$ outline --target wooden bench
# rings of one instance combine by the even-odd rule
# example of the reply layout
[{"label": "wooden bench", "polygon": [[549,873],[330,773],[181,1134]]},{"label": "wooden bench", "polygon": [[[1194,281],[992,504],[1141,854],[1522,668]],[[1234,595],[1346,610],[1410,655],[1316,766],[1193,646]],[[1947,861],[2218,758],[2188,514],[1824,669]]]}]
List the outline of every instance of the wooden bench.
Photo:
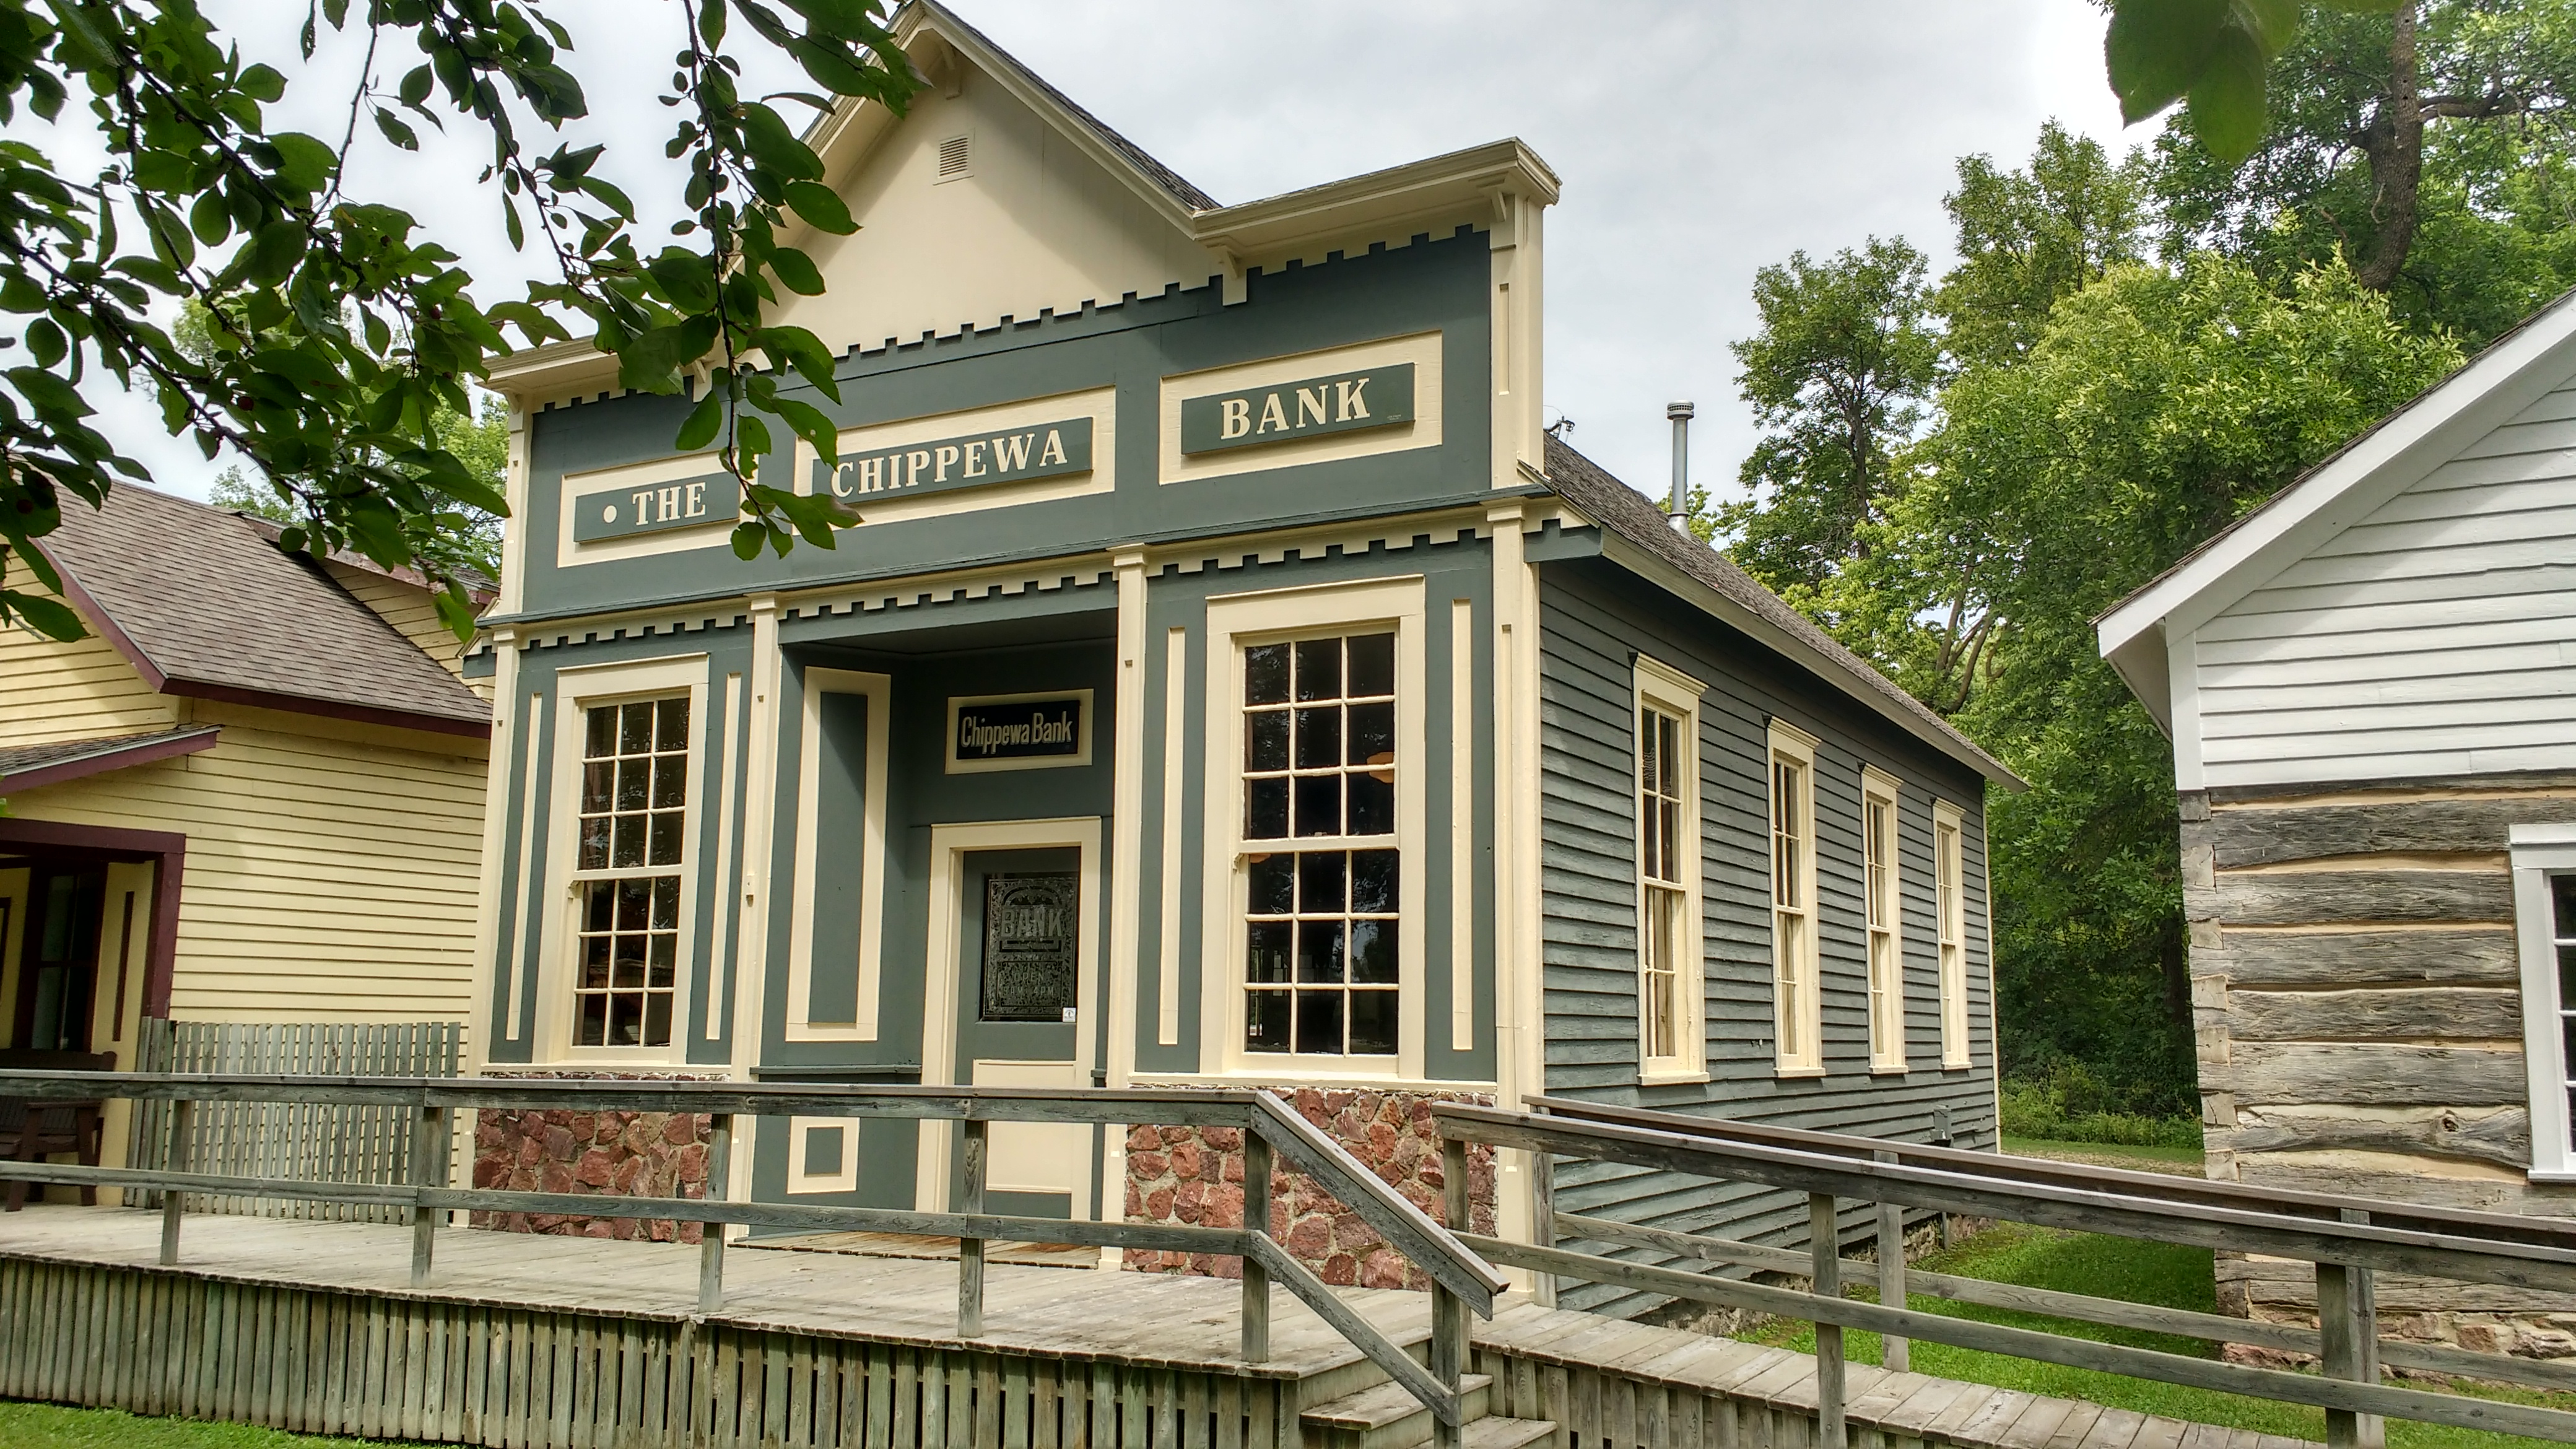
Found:
[{"label": "wooden bench", "polygon": [[[0,1098],[0,1148],[7,1148],[13,1161],[40,1161],[54,1154],[73,1153],[82,1166],[100,1165],[104,1099],[31,1103],[23,1099]],[[113,1054],[30,1050],[0,1050],[0,1069],[47,1071],[111,1071],[116,1065]],[[7,1186],[5,1211],[15,1213],[23,1208],[30,1184],[13,1180]],[[83,1205],[96,1205],[96,1188],[83,1185],[79,1198]]]}]

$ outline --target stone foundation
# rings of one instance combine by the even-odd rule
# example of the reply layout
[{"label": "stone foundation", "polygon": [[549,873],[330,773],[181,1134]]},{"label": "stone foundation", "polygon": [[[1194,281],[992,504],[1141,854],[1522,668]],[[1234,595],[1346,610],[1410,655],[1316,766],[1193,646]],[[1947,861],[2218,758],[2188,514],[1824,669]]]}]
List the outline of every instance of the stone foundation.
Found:
[{"label": "stone foundation", "polygon": [[[1431,1104],[1444,1101],[1491,1105],[1491,1094],[1298,1088],[1280,1090],[1281,1098],[1424,1212],[1439,1216],[1445,1186],[1438,1133],[1430,1115]],[[1228,1128],[1139,1126],[1128,1134],[1124,1210],[1129,1221],[1232,1227],[1245,1221],[1241,1132]],[[1344,1205],[1283,1164],[1274,1174],[1270,1226],[1288,1252],[1330,1285],[1428,1289],[1430,1279]],[[1496,1184],[1493,1148],[1471,1144],[1468,1156],[1470,1216],[1473,1232],[1494,1233]],[[1221,1255],[1129,1252],[1123,1263],[1133,1270],[1239,1277],[1240,1260]]]},{"label": "stone foundation", "polygon": [[[478,1189],[701,1199],[706,1191],[709,1120],[702,1114],[618,1111],[517,1110],[477,1112],[472,1183]],[[505,1231],[696,1243],[703,1227],[696,1222],[477,1211],[470,1216],[473,1227]],[[552,1079],[613,1080],[697,1080],[663,1075],[533,1071],[508,1075]]]}]

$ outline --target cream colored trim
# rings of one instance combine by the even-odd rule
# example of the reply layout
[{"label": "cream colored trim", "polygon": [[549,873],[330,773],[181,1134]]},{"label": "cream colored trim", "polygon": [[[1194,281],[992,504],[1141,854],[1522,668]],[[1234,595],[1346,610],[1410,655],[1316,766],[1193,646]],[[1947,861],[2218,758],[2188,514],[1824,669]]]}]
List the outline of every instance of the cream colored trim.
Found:
[{"label": "cream colored trim", "polygon": [[[750,596],[745,607],[753,628],[750,721],[746,728],[745,807],[735,970],[731,1075],[746,1079],[760,1058],[766,1028],[764,1014],[769,953],[768,884],[775,873],[776,759],[781,720],[781,655],[777,598],[772,594]],[[737,1167],[747,1164],[753,1132],[736,1133]],[[748,1170],[737,1170],[729,1180],[736,1192],[748,1192]]]},{"label": "cream colored trim", "polygon": [[[1428,332],[1164,377],[1160,389],[1160,482],[1172,484],[1439,446],[1443,437],[1442,333]],[[1275,385],[1312,376],[1409,363],[1416,367],[1413,423],[1193,456],[1181,453],[1181,409],[1184,398]]]},{"label": "cream colored trim", "polygon": [[1165,706],[1161,744],[1164,759],[1160,846],[1161,876],[1159,932],[1157,1044],[1168,1046],[1180,1042],[1182,923],[1184,793],[1186,785],[1187,627],[1167,629],[1164,665]]},{"label": "cream colored trim", "polygon": [[[1115,735],[1112,741],[1113,775],[1111,872],[1120,886],[1109,903],[1110,958],[1119,965],[1110,978],[1109,1020],[1105,1024],[1108,1086],[1122,1086],[1134,1067],[1137,1038],[1141,1030],[1137,1003],[1142,894],[1129,883],[1141,880],[1146,617],[1148,598],[1148,556],[1140,549],[1119,549],[1110,560],[1117,576],[1117,670]],[[1123,1137],[1112,1137],[1111,1152],[1123,1152]],[[1098,1035],[1086,1028],[1081,1037],[1088,1044]],[[1081,1001],[1086,1011],[1095,998],[1086,994]]]},{"label": "cream colored trim", "polygon": [[[878,1034],[885,857],[887,849],[886,797],[889,786],[891,683],[889,675],[809,666],[802,671],[798,786],[793,883],[790,908],[791,937],[784,1036],[789,1041],[876,1041]],[[860,695],[867,701],[857,977],[853,1019],[846,1023],[812,1021],[810,1017],[815,944],[816,880],[819,858],[819,773],[822,696],[835,693]]]},{"label": "cream colored trim", "polygon": [[[871,526],[1106,493],[1114,490],[1116,453],[1116,389],[1098,388],[853,428],[840,433],[835,443],[843,458],[935,439],[992,431],[999,432],[1080,416],[1093,420],[1093,467],[1088,472],[977,487],[951,489],[912,496],[900,494],[853,494],[844,500],[860,511],[865,525]],[[794,452],[795,490],[813,493],[818,457],[811,444],[798,439]]]},{"label": "cream colored trim", "polygon": [[[856,1192],[859,1159],[858,1138],[864,1118],[831,1116],[790,1116],[787,1126],[786,1159],[787,1183],[785,1191],[788,1195],[844,1194]],[[843,1131],[840,1169],[830,1174],[809,1174],[806,1170],[806,1135],[816,1129]]]},{"label": "cream colored trim", "polygon": [[725,1016],[725,971],[733,944],[736,911],[725,909],[723,903],[736,898],[730,882],[736,855],[737,776],[744,751],[742,713],[743,675],[732,671],[725,676],[723,723],[725,739],[718,790],[717,853],[715,877],[718,906],[713,915],[704,1036],[708,1041],[722,1039]]},{"label": "cream colored trim", "polygon": [[1303,1087],[1376,1091],[1410,1091],[1452,1093],[1494,1092],[1499,1084],[1489,1081],[1300,1072],[1293,1077],[1261,1078],[1254,1074],[1173,1072],[1137,1072],[1131,1080],[1136,1087],[1237,1088],[1268,1083],[1284,1089]]},{"label": "cream colored trim", "polygon": [[[1484,526],[1492,541],[1494,736],[1493,820],[1497,1103],[1511,1108],[1545,1092],[1544,995],[1539,891],[1538,570],[1526,558],[1524,533],[1554,509],[1544,500],[1510,499],[1487,506]],[[1536,1212],[1537,1176],[1531,1154],[1514,1148],[1498,1155],[1497,1232],[1513,1241],[1530,1241]],[[1554,1303],[1554,1277],[1515,1270],[1515,1280],[1545,1306]]]},{"label": "cream colored trim", "polygon": [[[28,866],[0,867],[0,1000],[14,1003],[17,998],[17,977],[21,948],[31,909],[32,871]],[[15,1012],[0,1013],[0,1047],[15,1046]]]},{"label": "cream colored trim", "polygon": [[1473,1048],[1475,929],[1473,858],[1475,834],[1473,777],[1476,739],[1481,732],[1475,726],[1475,660],[1474,607],[1471,599],[1452,599],[1450,611],[1450,732],[1451,736],[1449,878],[1450,985],[1451,999],[1449,1050],[1462,1053]]},{"label": "cream colored trim", "polygon": [[[950,696],[946,702],[946,742],[944,750],[944,773],[955,774],[1006,772],[1037,769],[1088,766],[1093,762],[1093,745],[1097,722],[1094,698],[1095,691],[1085,688],[992,695]],[[960,713],[963,707],[1073,698],[1080,699],[1079,747],[1075,754],[1022,759],[960,760],[957,755]]]},{"label": "cream colored trim", "polygon": [[[1769,758],[1765,774],[1766,808],[1766,846],[1773,862],[1768,874],[1772,881],[1771,920],[1776,1072],[1782,1077],[1825,1072],[1821,1038],[1821,912],[1817,889],[1815,825],[1816,737],[1786,722],[1773,718],[1768,731]],[[1780,958],[1777,851],[1777,794],[1772,771],[1783,761],[1796,765],[1800,773],[1797,829],[1800,858],[1797,867],[1803,889],[1799,908],[1805,919],[1795,958],[1787,963],[1796,992],[1797,1019],[1793,1024],[1787,1014],[1789,1004],[1779,1000]],[[1794,1053],[1786,1048],[1793,1036],[1802,1046]]]},{"label": "cream colored trim", "polygon": [[[1201,1063],[1222,1075],[1271,1081],[1298,1080],[1317,1074],[1363,1079],[1408,1080],[1423,1076],[1426,893],[1424,888],[1426,691],[1424,578],[1417,575],[1213,596],[1207,601],[1206,767],[1203,826]],[[1338,634],[1379,624],[1396,631],[1396,846],[1404,863],[1399,876],[1399,1050],[1395,1057],[1253,1054],[1238,1047],[1244,1028],[1244,863],[1251,846],[1241,838],[1241,656],[1245,644]],[[1374,837],[1331,837],[1299,845],[1345,840],[1367,845]]]},{"label": "cream colored trim", "polygon": [[[1967,1023],[1968,945],[1966,930],[1964,814],[1958,806],[1938,798],[1933,802],[1935,935],[1941,1031],[1941,1059],[1944,1070],[1965,1069],[1973,1063]],[[1945,832],[1951,837],[1950,872],[1955,879],[1943,881],[1941,839]],[[1945,912],[1939,902],[1945,884],[1951,893],[1951,907]]]},{"label": "cream colored trim", "polygon": [[[1635,832],[1632,864],[1638,925],[1638,1032],[1641,1083],[1706,1080],[1706,978],[1703,909],[1703,852],[1701,811],[1700,700],[1707,686],[1681,671],[1640,652],[1633,662],[1629,727],[1632,743],[1630,806]],[[1647,968],[1649,883],[1643,871],[1644,815],[1643,746],[1636,738],[1642,713],[1650,708],[1677,719],[1685,752],[1680,797],[1682,926],[1676,946],[1674,1043],[1678,1050],[1667,1057],[1646,1054],[1652,1033],[1646,1017],[1645,973]]]},{"label": "cream colored trim", "polygon": [[[465,1069],[479,1073],[493,1039],[493,997],[500,953],[499,926],[503,896],[503,869],[511,812],[509,805],[513,759],[524,752],[526,735],[519,718],[517,645],[514,631],[496,630],[488,641],[494,656],[493,734],[487,758],[481,856],[479,860],[475,943],[468,1012],[469,1032]],[[0,1000],[14,1000],[4,976],[0,978]]]},{"label": "cream colored trim", "polygon": [[[959,931],[963,855],[972,851],[1075,847],[1079,852],[1078,889],[1077,1001],[1096,1000],[1100,957],[1096,924],[1101,901],[1101,821],[1097,816],[931,826],[922,1042],[922,1084],[958,1085],[956,1047],[963,940]],[[923,1120],[915,1185],[916,1211],[942,1211],[946,1206],[950,1159],[948,1121]],[[1077,1080],[1089,1080],[1094,1032],[1078,1029],[1074,1062]],[[1075,1211],[1086,1211],[1092,1190],[1087,1182],[1075,1195]]]},{"label": "cream colored trim", "polygon": [[[502,1039],[519,1041],[526,999],[527,984],[536,971],[544,937],[541,931],[536,937],[540,944],[535,952],[529,951],[531,908],[537,904],[535,894],[539,870],[532,833],[525,827],[539,798],[552,798],[537,775],[539,742],[545,728],[548,700],[544,691],[529,695],[520,752],[522,791],[520,803],[522,825],[519,869],[515,886],[515,907],[512,924],[507,1012]],[[559,852],[563,847],[549,831],[548,844]]]},{"label": "cream colored trim", "polygon": [[[1865,996],[1868,1006],[1871,1069],[1875,1072],[1902,1072],[1908,1069],[1907,1011],[1904,960],[1901,784],[1897,778],[1873,765],[1865,765],[1861,774],[1862,808],[1863,917]],[[1868,861],[1872,845],[1869,823],[1869,805],[1882,804],[1888,813],[1885,868],[1886,926],[1874,928],[1869,921],[1871,906]],[[1887,939],[1895,979],[1887,985],[1886,1002],[1894,1017],[1883,1033],[1879,1015],[1881,997],[1874,937],[1883,934]],[[1893,1050],[1880,1050],[1883,1041]]]},{"label": "cream colored trim", "polygon": [[575,501],[582,495],[618,488],[644,489],[722,470],[717,453],[701,452],[563,475],[556,485],[557,537],[556,568],[563,569],[597,563],[727,547],[730,528],[740,520],[739,486],[728,476],[721,485],[710,481],[705,488],[706,521],[679,528],[588,542],[576,542]]},{"label": "cream colored trim", "polygon": [[514,615],[523,607],[526,549],[524,532],[529,492],[529,413],[514,400],[508,410],[504,492],[510,515],[503,525],[501,578],[497,582],[496,610],[502,616]]},{"label": "cream colored trim", "polygon": [[[708,655],[697,653],[643,661],[560,668],[555,675],[561,703],[556,712],[543,932],[540,937],[534,1063],[574,1065],[668,1065],[685,1061],[685,1005],[695,996],[703,965],[688,947],[697,939],[699,836],[704,822],[706,710]],[[618,701],[684,695],[690,700],[688,755],[690,762],[680,863],[679,962],[675,977],[670,1041],[662,1047],[612,1048],[573,1047],[570,973],[577,964],[575,901],[579,881],[630,872],[583,872],[576,869],[583,730],[588,709]]]}]

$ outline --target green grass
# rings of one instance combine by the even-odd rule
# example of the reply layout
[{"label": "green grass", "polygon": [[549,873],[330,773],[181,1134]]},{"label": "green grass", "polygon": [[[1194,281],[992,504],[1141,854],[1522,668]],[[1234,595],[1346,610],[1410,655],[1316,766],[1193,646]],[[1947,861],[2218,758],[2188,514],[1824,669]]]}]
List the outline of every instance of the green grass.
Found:
[{"label": "green grass", "polygon": [[2151,1170],[2168,1163],[2198,1167],[2204,1162],[2204,1151],[2199,1145],[2183,1146],[2138,1145],[2023,1137],[2006,1134],[2001,1141],[2005,1153],[2080,1161],[2115,1163],[2132,1161]]},{"label": "green grass", "polygon": [[118,1410],[68,1408],[43,1404],[0,1401],[0,1443],[15,1449],[361,1449],[383,1449],[383,1441],[364,1441],[296,1435],[259,1427],[183,1419],[138,1417]]},{"label": "green grass", "polygon": [[[1944,1273],[2206,1312],[2216,1312],[2212,1253],[2200,1249],[2010,1224],[1992,1228],[1918,1262],[1918,1267]],[[2316,1440],[2325,1437],[2322,1410],[1917,1341],[1912,1346],[1911,1367],[1915,1372],[2049,1396],[2080,1399],[2154,1415]],[[2198,1357],[2214,1357],[2214,1349],[2198,1340],[2055,1319],[1913,1295],[1908,1306],[1923,1311]],[[2387,1430],[2390,1449],[2505,1449],[2548,1442],[2390,1419]],[[2576,1397],[2454,1384],[2454,1390],[2496,1400],[2576,1410]],[[1748,1335],[1761,1342],[1812,1353],[1813,1325],[1783,1320]],[[1846,1333],[1846,1354],[1854,1362],[1879,1363],[1879,1336],[1851,1330]]]}]

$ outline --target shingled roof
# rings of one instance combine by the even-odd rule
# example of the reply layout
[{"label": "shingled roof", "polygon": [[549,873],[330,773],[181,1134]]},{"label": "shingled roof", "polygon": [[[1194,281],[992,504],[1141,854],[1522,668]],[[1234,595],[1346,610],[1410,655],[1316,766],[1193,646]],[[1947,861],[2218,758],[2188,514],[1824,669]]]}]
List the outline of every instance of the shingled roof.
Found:
[{"label": "shingled roof", "polygon": [[1832,682],[1860,695],[1873,709],[2009,788],[2021,789],[2024,782],[1998,760],[1713,549],[1673,527],[1667,513],[1551,433],[1545,450],[1547,484],[1587,518],[1760,620],[1809,658],[1801,661]]},{"label": "shingled roof", "polygon": [[61,527],[42,543],[86,619],[160,692],[460,734],[488,736],[489,705],[310,561],[279,549],[255,520],[133,485],[114,489],[104,509],[66,506]]}]

